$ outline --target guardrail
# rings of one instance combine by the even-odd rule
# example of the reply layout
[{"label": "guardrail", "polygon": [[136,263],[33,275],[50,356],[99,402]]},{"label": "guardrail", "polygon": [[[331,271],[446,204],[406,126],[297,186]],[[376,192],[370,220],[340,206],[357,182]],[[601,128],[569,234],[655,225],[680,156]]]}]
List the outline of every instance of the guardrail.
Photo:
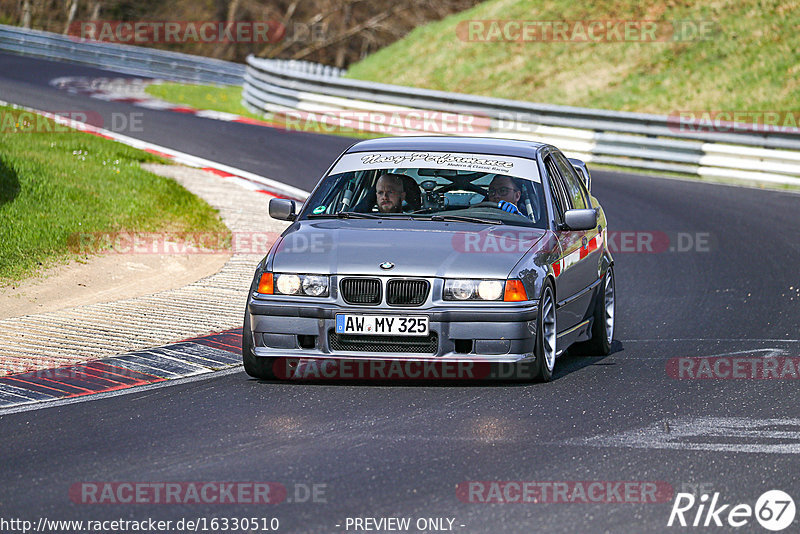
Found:
[{"label": "guardrail", "polygon": [[[555,144],[568,155],[585,161],[631,168],[673,172],[720,178],[800,185],[800,135],[796,131],[762,133],[731,125],[731,132],[704,131],[692,123],[682,123],[678,117],[549,105],[407,87],[342,78],[338,69],[302,62],[261,59],[249,56],[244,78],[243,103],[254,112],[281,114],[290,126],[292,121],[302,124],[310,118],[333,129],[354,127],[370,132],[398,135],[443,134],[473,135],[527,139]],[[386,129],[394,119],[396,126]]]},{"label": "guardrail", "polygon": [[93,41],[41,31],[4,25],[0,25],[0,51],[3,51],[46,59],[76,63],[136,75],[178,81],[208,83],[228,85],[242,85],[246,67],[242,64],[186,54],[142,47]]}]

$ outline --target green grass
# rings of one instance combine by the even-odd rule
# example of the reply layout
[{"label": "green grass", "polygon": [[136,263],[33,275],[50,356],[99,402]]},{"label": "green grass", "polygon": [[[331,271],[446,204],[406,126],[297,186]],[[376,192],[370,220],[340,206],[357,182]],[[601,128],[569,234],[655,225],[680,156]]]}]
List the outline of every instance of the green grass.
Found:
[{"label": "green grass", "polygon": [[207,109],[240,115],[264,121],[264,116],[249,112],[241,103],[242,88],[238,86],[225,86],[190,84],[171,83],[161,83],[146,86],[146,92],[150,95],[172,103],[187,105],[199,109]]},{"label": "green grass", "polygon": [[[213,208],[174,181],[143,170],[139,164],[146,162],[165,162],[161,158],[112,141],[67,129],[33,114],[0,106],[0,250],[0,286],[24,278],[43,268],[78,257],[76,242],[82,233],[127,231],[212,232],[228,235],[228,231]],[[26,127],[23,119],[33,117],[37,127],[35,133]]]},{"label": "green grass", "polygon": [[[351,66],[347,74],[350,78],[553,104],[667,114],[677,110],[797,110],[800,99],[800,40],[796,0],[752,0],[672,1],[606,0],[577,3],[566,0],[490,0],[466,11],[418,28],[403,39]],[[678,42],[468,42],[458,36],[459,22],[486,20],[586,21],[595,20],[713,21],[715,29],[710,39]]]}]

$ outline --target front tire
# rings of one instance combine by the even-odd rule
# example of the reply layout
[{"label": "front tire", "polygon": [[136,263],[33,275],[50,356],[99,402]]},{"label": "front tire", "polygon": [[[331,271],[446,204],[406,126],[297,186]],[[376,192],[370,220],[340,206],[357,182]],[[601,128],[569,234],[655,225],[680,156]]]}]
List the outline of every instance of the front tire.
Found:
[{"label": "front tire", "polygon": [[250,315],[245,309],[242,337],[242,355],[244,368],[247,374],[255,378],[267,380],[275,379],[274,366],[276,358],[270,357],[256,357],[253,351],[253,338],[250,320]]},{"label": "front tire", "polygon": [[535,345],[535,357],[536,377],[539,381],[548,382],[552,379],[555,364],[557,349],[556,304],[552,284],[548,279],[543,286],[539,304]]},{"label": "front tire", "polygon": [[592,354],[604,356],[610,354],[615,328],[615,282],[613,268],[609,266],[603,279],[601,292],[597,295],[593,317],[592,336],[587,345],[587,350]]}]

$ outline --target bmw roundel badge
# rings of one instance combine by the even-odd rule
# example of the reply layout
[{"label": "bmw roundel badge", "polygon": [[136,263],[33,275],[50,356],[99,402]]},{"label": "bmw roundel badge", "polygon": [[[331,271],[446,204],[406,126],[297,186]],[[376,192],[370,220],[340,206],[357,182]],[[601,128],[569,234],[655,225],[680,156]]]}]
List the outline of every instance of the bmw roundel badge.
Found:
[{"label": "bmw roundel badge", "polygon": [[386,261],[380,264],[380,268],[386,270],[392,269],[395,265],[394,263]]}]

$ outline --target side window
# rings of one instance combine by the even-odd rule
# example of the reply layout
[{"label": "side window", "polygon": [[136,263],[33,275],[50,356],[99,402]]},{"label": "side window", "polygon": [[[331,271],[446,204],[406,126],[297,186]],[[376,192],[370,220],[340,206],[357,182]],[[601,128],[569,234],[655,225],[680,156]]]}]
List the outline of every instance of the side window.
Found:
[{"label": "side window", "polygon": [[554,158],[558,165],[563,176],[567,195],[570,197],[573,208],[578,209],[583,209],[589,207],[587,200],[584,195],[584,189],[581,184],[576,172],[572,166],[560,152],[553,152]]},{"label": "side window", "polygon": [[549,178],[549,182],[552,196],[554,200],[556,211],[556,219],[558,223],[563,222],[564,212],[571,207],[565,192],[562,177],[551,155],[547,155],[544,159],[545,167]]}]

